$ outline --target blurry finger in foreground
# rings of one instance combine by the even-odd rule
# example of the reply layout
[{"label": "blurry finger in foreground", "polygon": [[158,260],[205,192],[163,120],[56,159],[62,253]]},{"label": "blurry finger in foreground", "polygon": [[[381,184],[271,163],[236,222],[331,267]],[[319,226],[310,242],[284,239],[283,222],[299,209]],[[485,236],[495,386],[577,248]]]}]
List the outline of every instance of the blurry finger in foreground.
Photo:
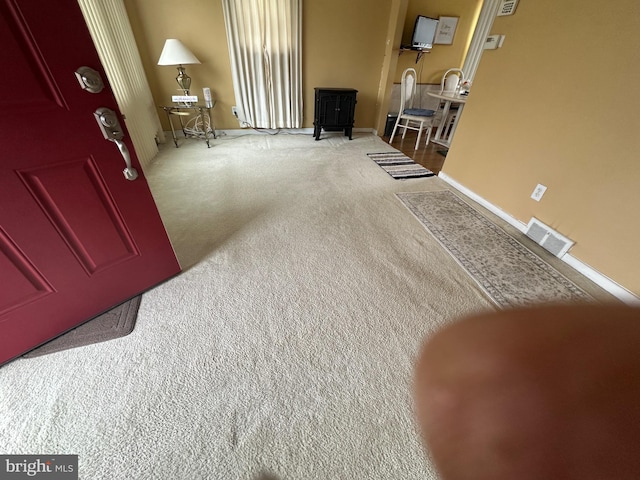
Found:
[{"label": "blurry finger in foreground", "polygon": [[640,479],[640,309],[622,306],[581,305],[577,306],[546,306],[487,313],[462,319],[434,335],[424,346],[417,363],[415,389],[416,411],[427,448],[444,480]]}]

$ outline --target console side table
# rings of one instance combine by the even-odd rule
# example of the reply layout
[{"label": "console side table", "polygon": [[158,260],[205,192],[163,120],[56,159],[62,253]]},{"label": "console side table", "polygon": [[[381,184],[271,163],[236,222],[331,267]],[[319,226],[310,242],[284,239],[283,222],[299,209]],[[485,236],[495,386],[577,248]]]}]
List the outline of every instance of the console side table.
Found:
[{"label": "console side table", "polygon": [[[180,122],[180,127],[186,139],[189,137],[201,138],[205,140],[208,148],[210,148],[210,139],[216,139],[215,129],[212,118],[211,112],[215,105],[215,100],[211,106],[201,105],[181,105],[161,106],[167,116],[170,125],[174,143],[176,148],[178,148],[178,142],[173,121],[174,117],[178,117]],[[192,117],[186,124],[183,117]],[[193,125],[189,124],[194,121]]]}]

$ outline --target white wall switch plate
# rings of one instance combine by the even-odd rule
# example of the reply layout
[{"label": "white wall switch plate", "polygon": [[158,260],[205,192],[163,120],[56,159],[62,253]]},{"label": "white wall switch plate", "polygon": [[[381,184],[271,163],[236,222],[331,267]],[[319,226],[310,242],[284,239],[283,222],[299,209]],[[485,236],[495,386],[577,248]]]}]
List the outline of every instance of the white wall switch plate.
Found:
[{"label": "white wall switch plate", "polygon": [[540,201],[547,189],[547,187],[541,184],[538,184],[531,195],[531,198],[537,201]]}]

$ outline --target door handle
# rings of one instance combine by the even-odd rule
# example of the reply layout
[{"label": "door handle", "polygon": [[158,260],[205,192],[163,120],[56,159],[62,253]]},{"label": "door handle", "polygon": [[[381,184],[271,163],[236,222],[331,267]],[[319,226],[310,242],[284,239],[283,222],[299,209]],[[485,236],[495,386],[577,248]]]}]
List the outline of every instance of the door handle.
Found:
[{"label": "door handle", "polygon": [[122,140],[116,139],[112,141],[115,143],[123,157],[126,165],[126,167],[123,171],[124,177],[128,180],[133,181],[138,177],[138,173],[136,169],[131,166],[131,158],[127,146]]},{"label": "door handle", "polygon": [[100,128],[105,139],[114,142],[124,159],[126,167],[123,171],[124,176],[127,180],[134,181],[138,176],[138,172],[132,167],[130,154],[126,145],[122,140],[124,137],[124,133],[115,112],[109,108],[101,107],[94,112],[94,116]]}]

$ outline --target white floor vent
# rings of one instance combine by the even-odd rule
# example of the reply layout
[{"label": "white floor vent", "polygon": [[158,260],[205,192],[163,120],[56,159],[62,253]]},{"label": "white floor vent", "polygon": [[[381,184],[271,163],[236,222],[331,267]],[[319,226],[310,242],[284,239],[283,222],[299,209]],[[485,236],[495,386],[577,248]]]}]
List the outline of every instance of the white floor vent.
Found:
[{"label": "white floor vent", "polygon": [[575,242],[555,231],[548,226],[536,219],[532,217],[527,226],[526,235],[535,241],[547,250],[556,256],[561,257],[572,247]]}]

